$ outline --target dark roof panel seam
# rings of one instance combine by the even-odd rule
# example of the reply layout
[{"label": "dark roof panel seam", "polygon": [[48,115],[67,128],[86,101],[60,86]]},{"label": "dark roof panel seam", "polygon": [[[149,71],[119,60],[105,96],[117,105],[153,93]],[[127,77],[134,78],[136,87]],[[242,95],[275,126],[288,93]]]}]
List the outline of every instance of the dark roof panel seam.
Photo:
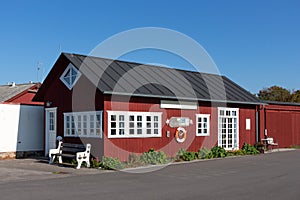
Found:
[{"label": "dark roof panel seam", "polygon": [[[139,84],[140,85],[144,86],[143,85],[142,81],[141,83],[135,76],[130,73],[127,73],[130,77],[132,81],[133,80],[136,80]],[[133,67],[129,70],[135,73],[140,76],[140,75],[135,69],[135,67]],[[123,65],[122,67],[117,61],[116,64],[117,65],[125,72],[126,75],[126,73],[125,69],[123,69]],[[151,90],[146,87],[144,87],[147,91],[150,95],[151,94]],[[139,88],[135,88],[137,89],[135,90],[139,92]],[[134,88],[134,85],[131,84],[133,88]]]},{"label": "dark roof panel seam", "polygon": [[[186,91],[189,91],[188,87],[184,85],[186,84],[183,79],[183,83],[180,84],[180,83],[175,86],[176,85],[169,85],[172,83],[176,84],[177,83],[176,81],[171,74],[167,73],[170,71],[170,72],[173,70],[168,70],[168,72],[164,72],[167,70],[163,69],[158,70],[154,70],[158,72],[154,72],[160,77],[160,79],[164,81],[165,85],[167,85],[177,91],[175,92],[185,96],[188,95],[193,95],[192,93],[188,92],[189,94],[186,93]],[[172,73],[173,75],[175,74],[173,73]]]},{"label": "dark roof panel seam", "polygon": [[[100,82],[102,87],[102,84],[106,86],[106,88],[111,88],[109,84],[105,81],[104,81],[99,77],[97,72],[95,68],[99,68],[99,64],[98,66],[97,63],[95,63],[92,59],[88,59],[88,56],[87,58],[83,58],[85,59],[81,61],[83,62],[80,64],[84,66],[86,70],[90,71],[92,73],[89,76],[91,75],[96,77],[94,78],[98,80],[97,82],[97,85],[95,85],[102,93],[104,90],[104,88],[100,87],[99,89],[99,84]],[[78,69],[82,72],[84,71],[81,69],[82,70]],[[94,66],[92,66],[88,64],[92,64]],[[89,77],[86,78],[90,79]],[[95,84],[96,84],[96,83],[92,83]]]},{"label": "dark roof panel seam", "polygon": [[[194,90],[196,90],[197,94],[202,95],[200,96],[204,96],[206,95],[209,99],[210,95],[208,91],[208,89],[206,84],[202,77],[203,76],[197,77],[197,78],[201,80],[196,80],[196,75],[194,73],[190,75],[188,74],[185,75],[191,79],[192,80],[188,80],[190,81],[192,85]],[[205,95],[202,94],[205,93]],[[204,82],[205,84],[203,84]],[[206,89],[203,89],[204,88]]]}]

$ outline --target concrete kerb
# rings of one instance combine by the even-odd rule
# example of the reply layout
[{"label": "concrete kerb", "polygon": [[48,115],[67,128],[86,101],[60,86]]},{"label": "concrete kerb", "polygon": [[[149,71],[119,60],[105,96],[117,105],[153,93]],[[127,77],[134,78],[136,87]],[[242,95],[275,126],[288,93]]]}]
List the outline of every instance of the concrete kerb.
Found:
[{"label": "concrete kerb", "polygon": [[[203,159],[198,159],[191,161],[185,161],[166,163],[168,164],[154,165],[143,166],[132,168],[126,168],[119,171],[125,172],[136,173],[145,173],[153,171],[157,170],[155,169],[163,168],[170,165],[174,165],[189,164],[199,162],[207,162],[216,161],[222,159],[231,159],[240,158],[248,156],[253,156],[255,155],[246,155],[244,156],[231,156],[223,158],[219,158]],[[298,149],[288,148],[280,148],[276,149],[273,149],[266,152],[265,152],[266,154],[273,153],[289,151],[297,150]],[[255,156],[261,155],[263,155],[264,154],[259,154]]]},{"label": "concrete kerb", "polygon": [[[22,159],[4,160],[0,160],[0,182],[13,181],[20,181],[40,179],[61,178],[70,176],[85,175],[89,175],[103,173],[107,173],[116,172],[118,171],[106,170],[102,170],[90,168],[82,168],[78,170],[73,167],[69,166],[53,165],[48,164],[47,160],[39,159],[34,159]],[[197,162],[209,162],[219,160],[223,158],[215,158],[213,159],[202,159],[191,161],[172,162],[167,164],[159,165],[155,165],[143,166],[132,168],[126,168],[119,171],[126,173],[145,173],[154,171],[167,166],[172,165],[189,164]],[[297,150],[290,148],[280,148],[278,149],[274,149],[271,151],[267,151],[265,154]],[[240,158],[244,156],[231,156],[224,159],[231,159]]]},{"label": "concrete kerb", "polygon": [[291,151],[296,150],[298,149],[290,148],[274,148],[271,150],[265,151],[265,153],[273,153],[280,152]]}]

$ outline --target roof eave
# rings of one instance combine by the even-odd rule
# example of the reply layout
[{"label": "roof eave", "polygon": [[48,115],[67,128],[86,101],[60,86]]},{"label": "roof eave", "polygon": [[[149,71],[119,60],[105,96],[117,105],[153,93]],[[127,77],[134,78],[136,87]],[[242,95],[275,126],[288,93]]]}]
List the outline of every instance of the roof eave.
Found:
[{"label": "roof eave", "polygon": [[108,95],[112,95],[127,96],[142,97],[151,98],[170,99],[174,99],[178,100],[178,99],[182,100],[195,101],[199,101],[217,103],[225,103],[235,104],[252,105],[265,105],[265,103],[259,102],[240,101],[222,100],[204,99],[200,98],[184,97],[172,96],[156,95],[150,94],[152,95],[142,94],[131,94],[119,92],[104,91],[103,94]]}]

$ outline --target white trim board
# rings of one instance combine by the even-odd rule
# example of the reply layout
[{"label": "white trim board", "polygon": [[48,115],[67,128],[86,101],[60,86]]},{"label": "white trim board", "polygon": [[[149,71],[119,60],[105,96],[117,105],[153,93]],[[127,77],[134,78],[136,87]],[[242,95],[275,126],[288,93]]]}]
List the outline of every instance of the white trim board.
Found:
[{"label": "white trim board", "polygon": [[165,100],[161,100],[160,104],[160,108],[173,109],[191,110],[197,110],[198,106],[197,102],[185,101],[175,101]]}]

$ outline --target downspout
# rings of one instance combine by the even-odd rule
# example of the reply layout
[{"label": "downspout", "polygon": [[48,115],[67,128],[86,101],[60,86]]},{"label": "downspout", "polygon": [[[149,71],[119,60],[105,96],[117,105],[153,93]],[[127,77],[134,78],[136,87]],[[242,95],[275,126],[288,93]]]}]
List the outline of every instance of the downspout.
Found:
[{"label": "downspout", "polygon": [[260,115],[259,114],[260,110],[260,106],[257,106],[256,113],[256,136],[255,140],[256,138],[256,143],[258,143],[260,138],[259,139],[260,133]]},{"label": "downspout", "polygon": [[267,135],[267,121],[266,117],[267,117],[266,113],[266,109],[264,105],[263,107],[264,113],[264,136],[266,139]]},{"label": "downspout", "polygon": [[[258,106],[257,105],[256,114],[256,142],[262,141],[260,140],[263,139],[259,137],[261,137],[261,130],[265,130],[264,131],[264,136],[266,133],[266,112],[265,105],[263,104]],[[262,119],[261,113],[262,109],[264,113],[263,112],[264,117],[263,118],[264,122],[262,124],[261,121],[261,117]],[[263,129],[261,129],[261,126],[264,126]]]}]

